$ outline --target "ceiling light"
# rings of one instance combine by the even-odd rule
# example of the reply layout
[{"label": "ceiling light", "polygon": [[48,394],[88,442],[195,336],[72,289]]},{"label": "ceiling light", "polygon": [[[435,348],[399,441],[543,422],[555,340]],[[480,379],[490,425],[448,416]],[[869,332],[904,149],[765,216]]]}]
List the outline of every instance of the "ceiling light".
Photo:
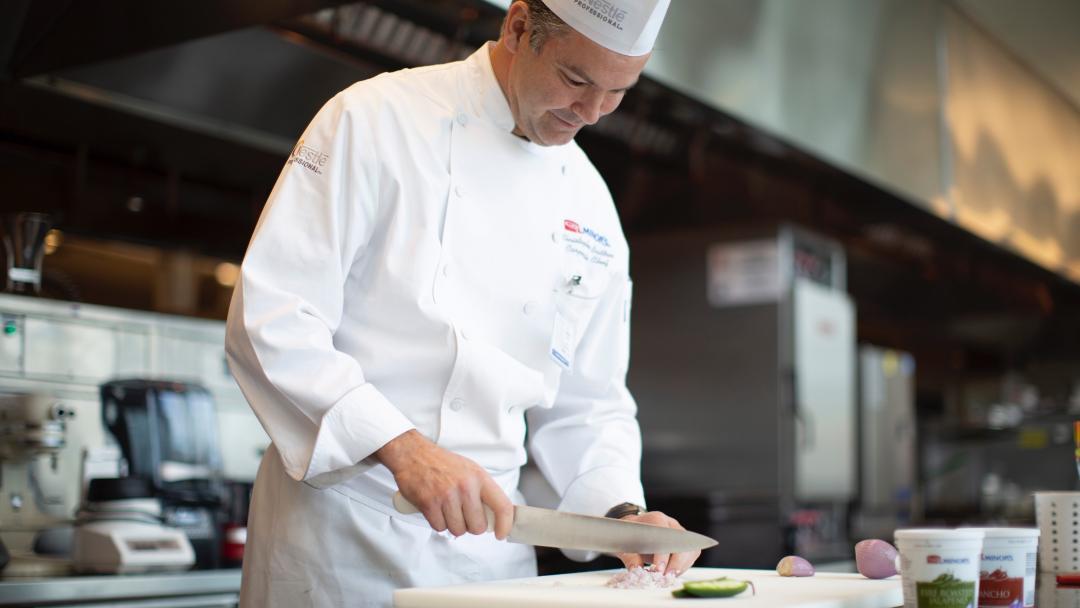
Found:
[{"label": "ceiling light", "polygon": [[240,273],[240,267],[235,264],[227,262],[222,262],[217,265],[214,271],[215,278],[220,285],[231,288],[235,285]]},{"label": "ceiling light", "polygon": [[48,231],[45,237],[45,248],[44,252],[47,256],[53,254],[60,246],[63,242],[63,233],[57,229],[53,229]]}]

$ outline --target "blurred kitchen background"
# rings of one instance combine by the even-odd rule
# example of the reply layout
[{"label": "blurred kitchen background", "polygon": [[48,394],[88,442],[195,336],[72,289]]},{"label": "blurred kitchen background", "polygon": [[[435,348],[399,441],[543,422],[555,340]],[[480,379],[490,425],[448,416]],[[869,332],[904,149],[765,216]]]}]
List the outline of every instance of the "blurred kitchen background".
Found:
[{"label": "blurred kitchen background", "polygon": [[[772,568],[781,555],[797,553],[818,563],[851,561],[853,543],[909,524],[1033,523],[1032,490],[1076,490],[1072,421],[1080,417],[1080,15],[1076,0],[674,0],[646,75],[615,112],[577,138],[611,187],[631,248],[635,289],[630,386],[638,400],[645,447],[643,472],[649,504],[722,541],[702,557],[701,565]],[[223,363],[223,320],[245,246],[274,180],[308,120],[338,90],[383,71],[459,59],[496,34],[507,0],[250,1],[10,0],[0,7],[0,201],[9,273],[0,315],[0,537],[7,549],[0,596],[31,598],[41,590],[22,577],[70,575],[72,522],[115,500],[150,499],[191,544],[195,564],[202,605],[231,605],[235,596],[236,567],[242,550],[246,497],[267,440]],[[89,482],[140,471],[152,478],[146,489]],[[542,572],[609,566],[609,561],[579,566],[543,550]],[[162,542],[161,564],[184,562],[177,544]],[[131,579],[112,598],[153,595]],[[140,558],[111,553],[112,572]],[[168,437],[147,447],[138,437]]]}]

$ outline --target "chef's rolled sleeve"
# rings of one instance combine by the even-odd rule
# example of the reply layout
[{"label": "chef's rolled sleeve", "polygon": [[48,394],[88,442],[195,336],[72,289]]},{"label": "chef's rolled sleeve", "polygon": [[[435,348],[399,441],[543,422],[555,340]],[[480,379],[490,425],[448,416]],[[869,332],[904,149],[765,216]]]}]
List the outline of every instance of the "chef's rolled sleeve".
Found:
[{"label": "chef's rolled sleeve", "polygon": [[354,389],[326,412],[320,423],[311,459],[305,479],[317,479],[320,475],[361,463],[377,450],[394,438],[415,427],[410,421],[371,384],[365,384]]}]

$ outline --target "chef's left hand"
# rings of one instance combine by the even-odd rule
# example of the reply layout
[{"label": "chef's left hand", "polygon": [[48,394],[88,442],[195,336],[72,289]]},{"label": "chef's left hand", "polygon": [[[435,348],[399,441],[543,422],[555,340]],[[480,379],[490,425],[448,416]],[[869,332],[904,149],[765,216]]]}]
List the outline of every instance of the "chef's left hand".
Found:
[{"label": "chef's left hand", "polygon": [[[615,554],[628,569],[635,567],[644,567],[645,563],[650,563],[655,571],[680,575],[689,569],[702,553],[699,549],[691,552],[672,554],[643,555],[639,554]],[[632,521],[682,530],[686,530],[678,521],[659,511],[651,511],[638,515],[628,515],[620,518],[625,521]]]}]

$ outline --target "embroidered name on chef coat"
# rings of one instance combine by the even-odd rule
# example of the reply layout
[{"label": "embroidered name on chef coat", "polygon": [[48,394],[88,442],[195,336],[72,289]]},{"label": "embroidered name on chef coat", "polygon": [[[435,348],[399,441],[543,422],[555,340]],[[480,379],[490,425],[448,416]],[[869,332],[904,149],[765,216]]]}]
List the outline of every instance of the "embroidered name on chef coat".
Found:
[{"label": "embroidered name on chef coat", "polygon": [[610,243],[606,236],[590,228],[567,218],[564,222],[564,229],[562,236],[564,248],[567,253],[580,257],[588,263],[608,267],[613,257]]},{"label": "embroidered name on chef coat", "polygon": [[325,166],[329,159],[329,155],[321,152],[310,145],[306,145],[302,138],[294,148],[288,160],[286,161],[286,165],[293,164],[301,166],[310,171],[316,174],[322,174],[322,170]]}]

